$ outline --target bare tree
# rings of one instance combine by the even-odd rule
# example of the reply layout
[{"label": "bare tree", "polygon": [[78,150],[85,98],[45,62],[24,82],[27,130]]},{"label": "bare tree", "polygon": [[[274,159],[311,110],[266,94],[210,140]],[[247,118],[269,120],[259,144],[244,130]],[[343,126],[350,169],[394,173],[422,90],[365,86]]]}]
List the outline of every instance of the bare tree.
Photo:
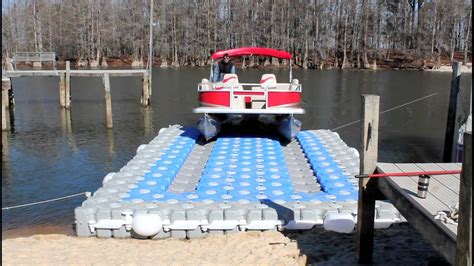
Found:
[{"label": "bare tree", "polygon": [[[318,65],[344,67],[357,66],[367,68],[381,53],[388,62],[392,53],[410,53],[424,60],[425,53],[431,58],[462,58],[465,62],[470,61],[472,48],[471,1],[464,0],[300,0],[154,0],[155,20],[153,47],[155,56],[161,59],[162,66],[198,65],[202,66],[210,63],[209,56],[211,51],[243,46],[263,46],[286,50],[293,54],[295,64],[306,67],[309,57]],[[91,64],[97,64],[101,57],[135,59],[139,65],[148,52],[149,24],[149,0],[80,0],[76,1],[58,0],[2,0],[2,52],[54,50],[61,59],[76,59],[89,60]],[[251,57],[245,63],[249,66],[261,63]],[[269,64],[276,66],[286,61],[272,60]]]}]

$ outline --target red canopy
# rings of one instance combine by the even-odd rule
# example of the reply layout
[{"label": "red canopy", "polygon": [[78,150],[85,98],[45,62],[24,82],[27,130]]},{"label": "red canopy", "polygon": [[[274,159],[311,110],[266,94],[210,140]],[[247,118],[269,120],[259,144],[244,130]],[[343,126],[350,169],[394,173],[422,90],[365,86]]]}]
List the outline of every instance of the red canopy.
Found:
[{"label": "red canopy", "polygon": [[212,54],[211,58],[213,59],[217,59],[221,58],[225,55],[223,54],[227,54],[231,57],[246,56],[254,55],[261,56],[267,56],[274,57],[282,59],[287,59],[287,60],[291,59],[292,55],[287,52],[269,48],[251,47],[241,47],[243,48],[238,48],[226,50],[219,51],[213,54]]}]

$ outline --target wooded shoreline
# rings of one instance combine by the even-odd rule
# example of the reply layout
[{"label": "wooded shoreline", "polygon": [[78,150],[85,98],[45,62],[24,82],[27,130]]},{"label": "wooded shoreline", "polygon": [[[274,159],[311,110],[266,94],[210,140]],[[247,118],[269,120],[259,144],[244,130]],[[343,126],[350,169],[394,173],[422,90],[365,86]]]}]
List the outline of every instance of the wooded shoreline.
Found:
[{"label": "wooded shoreline", "polygon": [[[436,58],[431,57],[425,58],[421,58],[407,52],[395,51],[391,51],[386,58],[372,59],[368,68],[356,63],[352,64],[348,64],[343,68],[341,64],[341,60],[333,57],[315,62],[313,66],[299,62],[294,62],[292,67],[304,69],[357,69],[380,70],[384,69],[407,70],[439,71],[444,72],[452,71],[451,66],[451,60],[449,55],[440,56]],[[71,61],[71,65],[75,68],[92,68],[96,67],[121,68],[128,67],[145,68],[148,57],[144,57],[142,62],[129,56],[118,58],[107,58],[103,57],[99,62],[95,62],[84,60],[80,60],[71,58],[66,61]],[[279,60],[277,66],[268,58],[256,58],[252,61],[248,56],[244,58],[232,58],[233,61],[239,69],[252,68],[285,68],[289,65],[287,60]],[[155,67],[167,68],[190,67],[209,67],[211,63],[210,59],[204,62],[186,62],[181,65],[173,65],[168,62],[164,64],[161,58],[154,58],[153,65]],[[471,72],[472,62],[470,59],[467,64],[463,66],[463,72]],[[454,53],[454,61],[463,61],[463,53]],[[27,63],[17,63],[19,69],[32,67],[32,65]],[[57,61],[58,68],[65,68],[65,60],[61,59]],[[50,69],[50,64],[44,64],[43,69]],[[471,59],[471,53],[469,53],[467,58]],[[103,64],[104,60],[107,63]]]},{"label": "wooded shoreline", "polygon": [[[131,59],[134,67],[144,67],[149,51],[149,40],[155,57],[154,64],[162,67],[199,66],[209,65],[210,52],[244,46],[268,47],[287,51],[293,55],[295,65],[305,68],[313,62],[316,68],[352,68],[369,69],[373,68],[428,69],[450,64],[454,60],[466,63],[472,61],[472,2],[464,0],[415,0],[403,1],[389,0],[385,1],[367,0],[358,1],[308,0],[283,1],[267,0],[256,1],[248,0],[200,0],[194,1],[172,0],[155,0],[152,6],[150,0],[122,1],[109,0],[95,1],[31,0],[20,1],[2,0],[2,58],[15,52],[54,52],[60,60],[77,61],[79,67],[99,66],[104,57],[108,63],[120,58]],[[258,64],[277,66],[286,62],[269,59]],[[252,65],[252,59],[248,58],[244,65]]]}]

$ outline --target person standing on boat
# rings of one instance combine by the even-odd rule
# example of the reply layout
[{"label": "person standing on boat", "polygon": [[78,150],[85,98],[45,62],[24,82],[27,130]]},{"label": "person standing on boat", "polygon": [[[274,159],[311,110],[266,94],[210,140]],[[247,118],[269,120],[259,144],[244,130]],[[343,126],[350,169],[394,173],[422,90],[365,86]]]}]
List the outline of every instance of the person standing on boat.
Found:
[{"label": "person standing on boat", "polygon": [[236,73],[235,66],[231,61],[230,63],[230,58],[228,54],[224,54],[223,59],[214,65],[214,69],[213,73],[212,82],[215,82],[222,81],[224,75],[227,74],[234,74]]}]

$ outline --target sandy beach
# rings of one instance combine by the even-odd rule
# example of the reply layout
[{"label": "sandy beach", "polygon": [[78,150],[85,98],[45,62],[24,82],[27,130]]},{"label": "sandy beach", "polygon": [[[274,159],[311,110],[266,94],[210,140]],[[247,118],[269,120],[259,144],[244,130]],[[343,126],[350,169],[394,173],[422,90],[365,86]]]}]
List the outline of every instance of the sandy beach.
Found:
[{"label": "sandy beach", "polygon": [[[443,65],[436,69],[425,69],[425,71],[438,72],[452,72],[452,66],[450,65]],[[472,73],[472,63],[467,63],[466,65],[462,65],[461,68],[461,73]]]},{"label": "sandy beach", "polygon": [[[185,240],[173,239],[155,240],[81,238],[59,234],[43,235],[37,235],[2,240],[2,265],[51,265],[161,265],[165,264],[180,265],[188,264],[199,265],[239,265],[243,264],[274,265],[303,265],[307,264],[324,265],[356,265],[355,246],[356,233],[344,234],[326,231],[321,228],[316,228],[312,230],[300,233],[284,233],[272,231],[259,232],[234,233],[227,235],[214,235],[201,239]],[[407,224],[399,224],[387,229],[377,230],[375,235],[374,256],[374,265],[447,265],[446,261],[413,229]]]}]

